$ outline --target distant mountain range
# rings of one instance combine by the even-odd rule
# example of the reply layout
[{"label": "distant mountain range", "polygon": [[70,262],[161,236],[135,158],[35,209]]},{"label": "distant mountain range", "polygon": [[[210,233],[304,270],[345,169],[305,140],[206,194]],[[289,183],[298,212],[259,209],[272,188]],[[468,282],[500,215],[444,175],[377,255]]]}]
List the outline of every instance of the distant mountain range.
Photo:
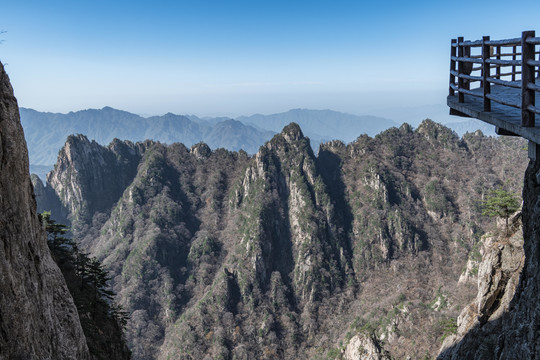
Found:
[{"label": "distant mountain range", "polygon": [[474,119],[468,119],[466,120],[453,122],[444,124],[448,127],[455,131],[459,136],[463,136],[466,133],[473,133],[479,129],[484,135],[489,136],[494,136],[496,135],[494,126],[482,121]]},{"label": "distant mountain range", "polygon": [[83,134],[103,145],[108,144],[116,137],[123,140],[140,141],[149,139],[166,143],[183,142],[187,147],[202,141],[214,148],[223,147],[232,150],[238,150],[243,149],[249,153],[255,153],[262,144],[273,136],[274,132],[247,126],[238,121],[231,119],[226,119],[214,124],[193,116],[188,117],[169,113],[164,115],[145,118],[128,112],[106,107],[102,109],[84,110],[65,114],[40,112],[25,108],[20,108],[21,118],[29,150],[30,164],[35,165],[48,165],[56,163],[58,152],[64,144],[68,136],[72,134]]},{"label": "distant mountain range", "polygon": [[[178,115],[170,113],[160,116],[144,117],[125,111],[105,107],[101,109],[92,109],[70,112],[66,114],[42,112],[26,108],[19,109],[29,151],[31,171],[39,175],[42,179],[56,161],[58,153],[69,135],[82,134],[102,145],[108,144],[115,138],[134,141],[142,141],[148,139],[168,144],[180,142],[189,147],[200,142],[208,144],[212,149],[223,148],[234,151],[242,149],[251,154],[256,153],[261,146],[285,126],[292,122],[299,124],[310,139],[315,151],[322,142],[338,139],[348,143],[353,141],[361,134],[373,136],[388,128],[400,125],[393,120],[374,116],[360,116],[329,110],[294,109],[286,112],[268,115],[257,114],[233,119],[224,117],[210,118],[202,118],[192,115]],[[486,134],[490,135],[494,132],[481,122],[470,120],[460,121],[456,117],[457,123],[447,124],[461,136],[467,131],[472,132],[479,128]]]},{"label": "distant mountain range", "polygon": [[291,122],[297,123],[311,140],[318,143],[331,140],[338,139],[348,143],[354,141],[359,135],[364,134],[371,136],[375,135],[386,129],[400,125],[394,121],[379,117],[366,115],[362,116],[355,115],[328,110],[293,109],[287,112],[269,115],[256,114],[248,117],[239,117],[238,120],[245,124],[256,126],[260,128],[278,132]]}]

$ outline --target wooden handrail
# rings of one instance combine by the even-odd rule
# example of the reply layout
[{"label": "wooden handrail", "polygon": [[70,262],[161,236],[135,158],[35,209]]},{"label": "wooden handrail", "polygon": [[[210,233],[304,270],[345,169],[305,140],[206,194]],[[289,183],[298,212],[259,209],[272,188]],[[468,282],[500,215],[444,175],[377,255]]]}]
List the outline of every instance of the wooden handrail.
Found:
[{"label": "wooden handrail", "polygon": [[[514,75],[521,74],[521,71],[516,71],[514,72],[502,73],[498,75],[501,77]],[[515,80],[514,78],[513,82]]]},{"label": "wooden handrail", "polygon": [[532,83],[529,83],[527,86],[529,89],[534,90],[537,92],[540,92],[540,86]]},{"label": "wooden handrail", "polygon": [[459,92],[465,94],[470,95],[476,97],[483,97],[483,94],[470,90],[466,89],[459,89]]},{"label": "wooden handrail", "polygon": [[522,61],[520,60],[511,60],[493,59],[487,59],[486,58],[485,63],[490,64],[501,65],[506,66],[510,66],[514,65],[516,66],[520,66],[522,65]]},{"label": "wooden handrail", "polygon": [[[522,127],[535,127],[535,115],[540,113],[540,109],[535,104],[535,93],[540,91],[540,86],[535,84],[536,73],[540,74],[540,59],[535,58],[540,52],[536,50],[536,45],[540,45],[540,37],[536,37],[534,31],[523,31],[521,38],[497,40],[490,40],[489,36],[484,36],[482,40],[470,41],[460,37],[451,41],[450,72],[450,80],[449,93],[454,96],[457,91],[459,104],[465,102],[464,94],[483,98],[485,112],[491,112],[491,100],[506,106],[521,109],[522,121]],[[521,98],[518,102],[502,98],[491,94],[491,84],[513,88],[520,89]],[[481,82],[482,91],[470,90],[470,84],[477,81]],[[471,55],[472,47],[481,47],[481,55]],[[511,67],[511,72],[501,72],[502,67]],[[510,52],[501,52],[502,47],[511,47]],[[511,77],[511,81],[502,80],[501,77]],[[477,76],[475,71],[480,71],[482,76]],[[521,79],[516,79],[516,75],[521,75]],[[491,69],[495,69],[495,73],[491,73]],[[479,63],[481,66],[472,66]]]},{"label": "wooden handrail", "polygon": [[455,56],[451,58],[452,60],[462,62],[471,63],[482,64],[482,60],[480,59],[473,58],[469,57],[455,57]]},{"label": "wooden handrail", "polygon": [[521,45],[521,38],[515,38],[513,39],[495,40],[489,41],[485,44],[487,45],[492,46],[508,46]]},{"label": "wooden handrail", "polygon": [[530,111],[540,115],[540,108],[536,107],[532,105],[530,105],[526,108]]},{"label": "wooden handrail", "polygon": [[450,74],[456,77],[460,77],[461,78],[472,81],[481,81],[483,80],[482,77],[463,74],[459,74],[458,71],[452,70],[451,69]]},{"label": "wooden handrail", "polygon": [[498,85],[514,88],[521,89],[521,84],[518,84],[514,82],[504,81],[506,80],[501,80],[496,78],[488,77],[487,80],[490,84],[491,83]]},{"label": "wooden handrail", "polygon": [[531,38],[527,38],[526,41],[529,44],[537,45],[540,44],[540,37],[529,37]]},{"label": "wooden handrail", "polygon": [[485,96],[491,100],[495,101],[501,104],[519,109],[521,108],[521,106],[519,102],[517,101],[514,102],[494,95],[492,94],[488,94]]},{"label": "wooden handrail", "polygon": [[452,46],[457,47],[461,46],[470,47],[478,47],[482,45],[481,41],[459,41],[459,40],[454,44],[452,44]]}]

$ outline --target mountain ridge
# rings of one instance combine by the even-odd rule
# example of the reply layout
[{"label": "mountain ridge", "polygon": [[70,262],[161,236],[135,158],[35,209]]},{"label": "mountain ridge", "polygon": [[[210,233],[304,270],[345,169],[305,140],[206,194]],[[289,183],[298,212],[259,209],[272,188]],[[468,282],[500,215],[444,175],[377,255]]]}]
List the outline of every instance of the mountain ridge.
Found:
[{"label": "mountain ridge", "polygon": [[398,124],[392,120],[380,117],[368,115],[355,115],[331,110],[327,109],[323,110],[299,109],[292,109],[286,112],[267,115],[257,114],[238,117],[237,120],[253,125],[277,132],[279,132],[288,124],[292,122],[299,124],[307,136],[312,140],[319,143],[324,141],[337,140],[341,140],[347,143],[355,140],[356,136],[363,133],[373,136],[382,131]]},{"label": "mountain ridge", "polygon": [[[132,317],[128,325],[128,336],[135,359],[177,357],[189,359],[224,356],[242,358],[316,358],[360,343],[389,352],[393,357],[435,355],[443,329],[439,322],[458,315],[457,307],[466,305],[474,293],[472,287],[457,282],[478,235],[488,224],[471,198],[481,197],[488,189],[485,184],[503,184],[506,174],[523,170],[526,154],[519,139],[487,138],[476,132],[460,138],[448,128],[431,121],[424,121],[416,130],[406,124],[371,137],[362,135],[349,145],[336,140],[322,145],[316,157],[309,141],[297,124],[289,124],[253,155],[221,149],[213,150],[205,144],[192,145],[151,143],[141,154],[135,176],[114,203],[87,218],[71,212],[72,225],[83,247],[102,260],[113,274],[115,290]],[[54,179],[65,179],[72,169],[85,169],[100,158],[86,139],[73,137],[81,146],[70,146],[79,156],[62,155],[55,170],[49,176]],[[58,186],[62,181],[44,188],[54,191],[66,208],[92,206],[95,191],[83,191],[79,201]],[[74,190],[90,189],[84,184],[104,184],[100,171],[73,179]],[[103,157],[106,169],[118,166],[117,157]],[[519,181],[510,178],[509,187],[520,189]],[[362,337],[369,328],[373,337]],[[117,182],[113,175],[107,181]]]},{"label": "mountain ridge", "polygon": [[[260,145],[270,138],[275,133],[268,131],[262,130],[240,123],[235,123],[235,132],[226,132],[227,138],[220,133],[223,128],[223,121],[213,125],[207,121],[170,113],[160,116],[153,116],[145,118],[122,110],[117,110],[110,107],[105,107],[101,109],[89,109],[66,113],[42,113],[35,110],[24,108],[20,109],[21,117],[29,150],[31,165],[50,165],[55,163],[58,152],[62,147],[67,137],[74,134],[83,134],[90,139],[102,144],[108,144],[115,138],[123,138],[133,141],[142,141],[150,139],[167,143],[182,142],[189,146],[205,140],[212,148],[225,147],[235,150],[243,149],[251,153],[255,153]],[[221,124],[221,129],[215,126]]]},{"label": "mountain ridge", "polygon": [[[261,146],[290,122],[300,123],[315,151],[320,143],[336,139],[349,143],[355,139],[356,134],[364,133],[371,136],[398,124],[391,120],[385,118],[367,115],[360,116],[331,110],[292,109],[286,112],[268,115],[256,114],[249,116],[241,116],[234,119],[229,117],[201,118],[194,115],[180,115],[169,113],[163,115],[145,117],[107,106],[101,109],[90,109],[61,113],[43,112],[21,107],[20,112],[29,150],[31,170],[44,180],[67,136],[75,134],[83,134],[103,145],[110,143],[115,137],[137,142],[149,139],[166,143],[182,142],[188,146],[204,141],[213,149],[221,147],[235,151],[242,149],[251,154],[256,153]],[[485,127],[479,122],[468,121],[448,124],[461,135],[480,129],[486,134],[494,134],[493,130]]]}]

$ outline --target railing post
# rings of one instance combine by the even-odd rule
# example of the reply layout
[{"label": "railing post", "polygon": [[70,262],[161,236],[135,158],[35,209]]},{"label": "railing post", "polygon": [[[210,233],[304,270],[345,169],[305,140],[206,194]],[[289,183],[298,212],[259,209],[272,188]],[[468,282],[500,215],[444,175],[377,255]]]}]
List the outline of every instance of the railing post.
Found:
[{"label": "railing post", "polygon": [[[463,64],[462,72],[467,75],[469,75],[472,73],[473,63],[468,62]],[[471,57],[471,47],[469,46],[464,47],[464,57],[469,58]],[[466,79],[464,79],[464,85],[466,90],[470,90],[470,80]]]},{"label": "railing post", "polygon": [[535,112],[528,110],[529,105],[535,106],[535,91],[528,88],[528,84],[535,82],[535,67],[528,64],[528,60],[535,60],[535,48],[534,44],[529,44],[525,41],[530,37],[535,37],[535,31],[524,31],[522,34],[521,47],[522,45],[522,77],[521,81],[522,97],[521,111],[522,113],[522,127],[535,127]]},{"label": "railing post", "polygon": [[453,45],[457,43],[457,39],[452,39],[451,42],[451,53],[450,70],[450,74],[449,85],[450,83],[449,90],[449,95],[454,96],[455,92],[452,86],[453,85],[455,85],[455,75],[452,74],[452,71],[456,71],[456,61],[452,59],[452,58],[456,56],[457,48]]},{"label": "railing post", "polygon": [[[464,69],[464,65],[462,61],[458,61],[458,100],[459,104],[464,102],[464,93],[460,90],[464,88],[464,79],[459,76],[460,75],[462,74]],[[464,40],[464,38],[462,37],[458,37],[458,57],[463,57],[464,55],[464,48],[462,44]]]},{"label": "railing post", "polygon": [[491,112],[491,100],[487,96],[491,90],[491,85],[488,79],[491,75],[490,74],[490,64],[486,62],[490,57],[490,46],[486,43],[490,40],[490,36],[483,36],[482,43],[482,75],[483,97],[483,104],[485,112]]},{"label": "railing post", "polygon": [[[496,78],[499,79],[501,78],[501,66],[502,65],[498,64],[496,66]],[[496,49],[496,58],[497,60],[501,60],[501,46],[497,46]]]},{"label": "railing post", "polygon": [[[514,64],[512,67],[512,81],[515,81],[516,73],[516,67]],[[517,58],[517,54],[516,56],[517,50],[517,46],[513,46],[513,53],[512,60],[516,60]]]}]

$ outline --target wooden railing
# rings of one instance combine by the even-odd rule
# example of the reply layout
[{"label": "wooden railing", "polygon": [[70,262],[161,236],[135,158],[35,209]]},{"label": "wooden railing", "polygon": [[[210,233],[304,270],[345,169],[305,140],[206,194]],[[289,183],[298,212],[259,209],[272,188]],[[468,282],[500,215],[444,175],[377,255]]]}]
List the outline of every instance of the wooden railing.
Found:
[{"label": "wooden railing", "polygon": [[[451,41],[450,81],[449,94],[454,96],[457,91],[459,103],[463,103],[466,95],[483,98],[484,111],[490,112],[492,101],[503,105],[521,109],[522,120],[521,125],[525,127],[535,127],[535,114],[540,114],[540,108],[535,106],[535,93],[540,91],[540,86],[536,85],[535,80],[540,69],[540,61],[536,60],[536,55],[540,54],[535,47],[540,44],[540,38],[535,36],[535,31],[524,31],[521,38],[501,40],[490,40],[490,36],[484,36],[482,40],[472,41],[464,41],[463,36]],[[518,89],[520,101],[513,101],[508,97],[491,94],[491,85],[497,85],[505,87]],[[475,89],[470,86],[478,85]]]}]

